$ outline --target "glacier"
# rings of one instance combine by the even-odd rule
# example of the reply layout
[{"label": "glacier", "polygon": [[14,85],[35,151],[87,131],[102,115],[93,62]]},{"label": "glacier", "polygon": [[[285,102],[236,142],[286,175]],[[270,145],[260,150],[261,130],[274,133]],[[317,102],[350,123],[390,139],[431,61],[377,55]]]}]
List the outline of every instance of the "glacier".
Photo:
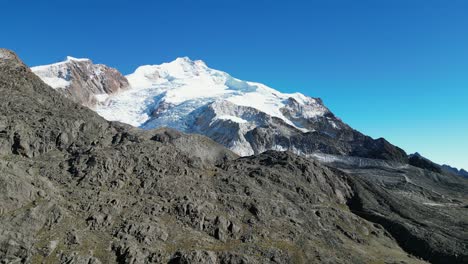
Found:
[{"label": "glacier", "polygon": [[[263,84],[239,80],[222,71],[211,69],[202,60],[193,61],[186,57],[182,57],[171,62],[158,65],[148,65],[138,67],[135,72],[126,76],[132,88],[110,97],[95,109],[99,114],[109,120],[118,121],[146,128],[154,128],[165,124],[185,131],[188,129],[190,114],[200,107],[216,101],[224,100],[240,106],[250,107],[274,117],[278,117],[294,127],[306,131],[308,130],[286,118],[280,110],[286,106],[285,101],[291,98],[311,107],[305,107],[302,114],[307,118],[324,115],[329,110],[314,99],[298,93],[288,94],[282,93]],[[227,109],[216,118],[222,119],[226,116],[231,116],[230,121],[243,123],[243,118],[238,118],[238,113],[233,113]]]}]

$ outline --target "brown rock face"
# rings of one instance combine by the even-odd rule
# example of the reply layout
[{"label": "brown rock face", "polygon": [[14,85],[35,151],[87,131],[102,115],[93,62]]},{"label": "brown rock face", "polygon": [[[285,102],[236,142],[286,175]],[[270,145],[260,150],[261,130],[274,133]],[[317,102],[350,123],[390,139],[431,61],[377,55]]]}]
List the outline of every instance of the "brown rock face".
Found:
[{"label": "brown rock face", "polygon": [[32,69],[35,74],[39,76],[42,80],[68,97],[81,104],[89,107],[93,107],[109,95],[117,93],[121,90],[128,88],[129,86],[128,80],[116,69],[100,64],[94,64],[90,59],[77,59],[68,57],[66,61],[49,65],[34,67]]}]

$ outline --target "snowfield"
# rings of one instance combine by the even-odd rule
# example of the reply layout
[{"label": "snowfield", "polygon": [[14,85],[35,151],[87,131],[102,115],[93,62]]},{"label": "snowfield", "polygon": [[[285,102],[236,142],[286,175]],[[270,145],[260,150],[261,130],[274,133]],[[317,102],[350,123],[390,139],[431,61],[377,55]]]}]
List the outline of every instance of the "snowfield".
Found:
[{"label": "snowfield", "polygon": [[[190,114],[201,107],[216,101],[225,100],[236,105],[250,107],[265,113],[270,116],[279,118],[293,126],[297,126],[282,114],[281,109],[286,107],[285,101],[291,98],[302,104],[315,104],[315,107],[305,107],[303,114],[306,119],[324,115],[328,110],[322,105],[317,103],[314,99],[298,93],[290,94],[285,94],[259,83],[248,82],[237,79],[222,71],[211,69],[202,61],[192,61],[188,57],[178,58],[172,62],[159,65],[148,65],[137,68],[135,72],[126,76],[130,83],[131,89],[110,97],[96,109],[99,114],[108,120],[124,122],[136,126],[151,128],[167,124],[185,131]],[[243,123],[248,122],[234,113],[221,113],[216,119],[228,119],[234,122]],[[154,113],[157,112],[159,121],[154,120]]]}]

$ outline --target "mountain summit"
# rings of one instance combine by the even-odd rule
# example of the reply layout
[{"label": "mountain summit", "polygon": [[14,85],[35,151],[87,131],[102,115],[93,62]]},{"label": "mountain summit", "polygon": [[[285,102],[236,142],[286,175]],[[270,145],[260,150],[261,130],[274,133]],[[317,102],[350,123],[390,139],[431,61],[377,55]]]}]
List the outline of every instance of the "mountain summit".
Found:
[{"label": "mountain summit", "polygon": [[[126,76],[133,90],[110,98],[109,102],[98,109],[98,113],[111,120],[116,120],[131,124],[135,126],[154,127],[166,123],[170,123],[180,129],[184,130],[191,129],[187,119],[199,107],[218,101],[225,101],[244,108],[252,108],[267,115],[280,119],[295,128],[307,131],[302,125],[296,124],[282,113],[281,109],[285,108],[291,99],[302,103],[304,113],[309,117],[322,116],[330,111],[316,100],[298,93],[294,94],[284,94],[262,84],[244,81],[234,78],[227,73],[209,68],[203,61],[192,61],[187,56],[170,62],[159,65],[149,65],[138,67],[134,73]],[[249,122],[240,117],[240,113],[232,113],[228,108],[225,112],[218,114],[217,119],[227,119],[237,123],[244,123]],[[121,112],[129,113],[132,115],[122,116]],[[144,98],[144,102],[139,101]]]},{"label": "mountain summit", "polygon": [[50,65],[33,67],[31,69],[36,75],[40,76],[42,80],[55,89],[59,90],[68,97],[81,104],[92,108],[101,101],[103,96],[114,94],[129,87],[127,79],[117,70],[102,64],[94,64],[90,59],[67,56],[66,60],[61,62],[55,63]]},{"label": "mountain summit", "polygon": [[[147,129],[166,126],[190,133],[197,133],[205,135],[222,144],[241,156],[245,156],[262,153],[267,150],[286,150],[305,156],[318,152],[341,155],[350,155],[406,162],[406,153],[383,139],[374,140],[354,130],[339,119],[327,108],[319,98],[312,98],[299,93],[282,93],[261,83],[239,80],[225,72],[209,68],[202,60],[193,61],[186,56],[168,63],[140,66],[132,74],[122,77],[106,66],[94,65],[88,60],[69,59],[65,62],[32,68],[34,72],[52,87],[57,86],[58,79],[62,82],[78,83],[72,90],[77,91],[78,101],[83,101],[81,92],[99,99],[93,107],[103,117],[112,121],[118,121]],[[82,80],[94,80],[96,75],[96,66],[115,73],[104,75],[103,79],[112,84],[124,84],[128,81],[129,89],[122,89],[114,85],[114,89],[108,89],[106,85],[96,87],[94,82]],[[77,72],[68,76],[64,78],[64,72]],[[63,87],[63,91],[70,90]]]}]

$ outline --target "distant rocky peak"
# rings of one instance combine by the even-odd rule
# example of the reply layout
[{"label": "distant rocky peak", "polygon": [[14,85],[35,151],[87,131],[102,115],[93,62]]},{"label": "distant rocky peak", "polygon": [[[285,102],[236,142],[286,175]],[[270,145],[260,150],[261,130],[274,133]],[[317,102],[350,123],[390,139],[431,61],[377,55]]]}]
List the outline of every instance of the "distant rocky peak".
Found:
[{"label": "distant rocky peak", "polygon": [[30,69],[46,83],[53,88],[57,89],[66,96],[85,106],[94,107],[101,102],[105,101],[107,97],[129,87],[130,85],[127,79],[117,70],[102,64],[94,64],[90,59],[84,58],[78,58],[67,56],[65,61],[47,65],[33,67]]},{"label": "distant rocky peak", "polygon": [[468,178],[468,172],[466,170],[462,169],[458,169],[449,165],[444,164],[444,165],[441,166],[444,171],[460,176],[467,178]]},{"label": "distant rocky peak", "polygon": [[24,64],[14,52],[10,50],[4,48],[0,48],[0,64],[8,63],[12,65],[21,66],[25,66]]},{"label": "distant rocky peak", "polygon": [[5,60],[14,60],[19,61],[19,59],[15,53],[7,49],[1,48],[0,49],[0,59]]}]

